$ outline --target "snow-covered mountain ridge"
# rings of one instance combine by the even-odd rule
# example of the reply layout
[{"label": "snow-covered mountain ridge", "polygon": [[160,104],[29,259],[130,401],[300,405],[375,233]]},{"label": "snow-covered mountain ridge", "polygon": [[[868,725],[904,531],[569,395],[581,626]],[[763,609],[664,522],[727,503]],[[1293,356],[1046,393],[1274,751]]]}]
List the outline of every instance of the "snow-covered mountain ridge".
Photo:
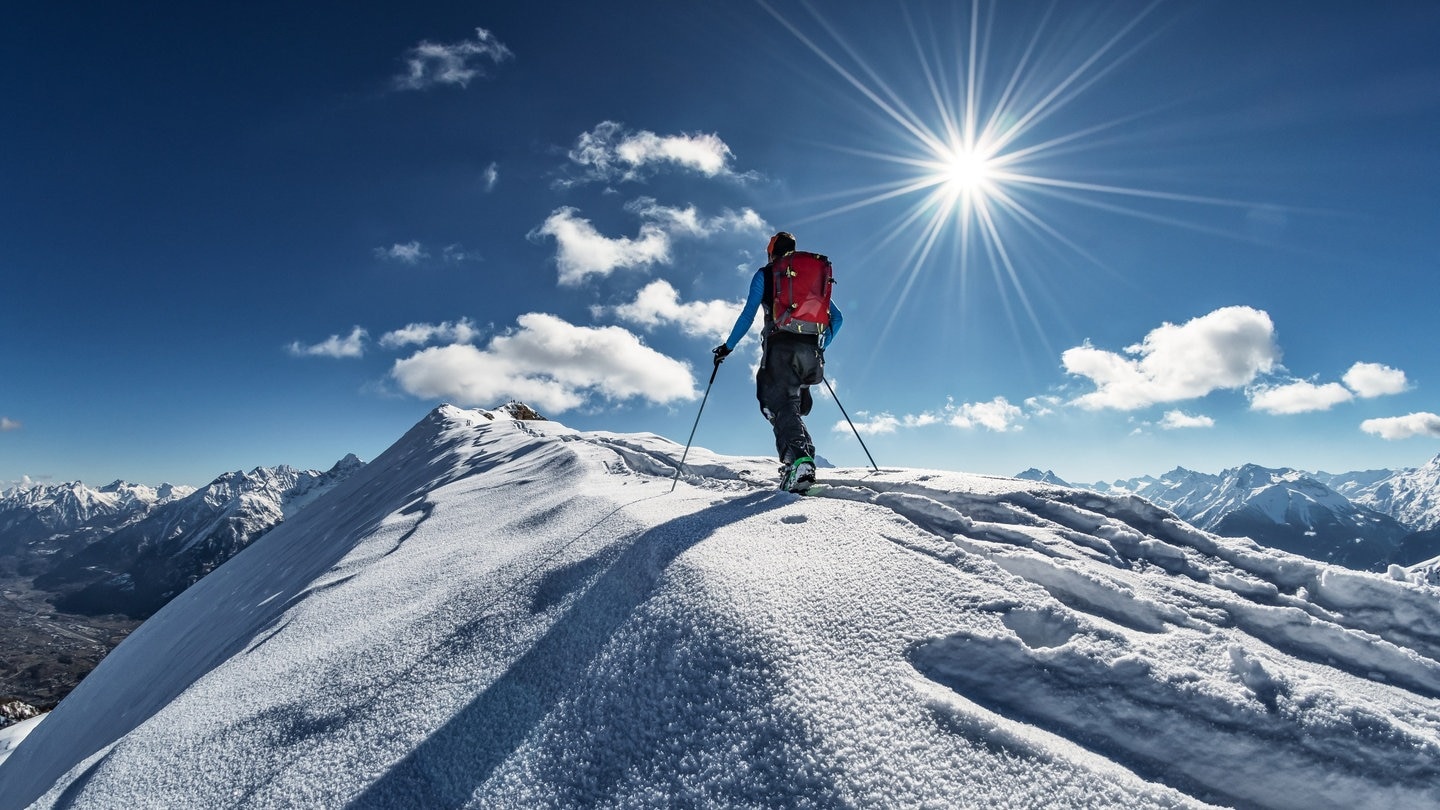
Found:
[{"label": "snow-covered mountain ridge", "polygon": [[351,453],[327,471],[301,470],[285,465],[227,473],[182,498],[158,505],[141,519],[129,523],[63,560],[35,581],[38,587],[67,593],[56,604],[63,609],[84,613],[122,613],[138,617],[147,616],[175,595],[360,469],[364,464]]},{"label": "snow-covered mountain ridge", "polygon": [[118,481],[97,489],[77,481],[57,484],[37,484],[0,491],[0,557],[16,554],[33,546],[33,553],[48,554],[72,552],[97,538],[144,517],[159,506],[189,496],[195,488],[165,484],[153,487]]},{"label": "snow-covered mountain ridge", "polygon": [[720,456],[696,447],[674,492],[670,481],[683,448],[657,436],[589,432],[446,407],[432,412],[382,455],[179,596],[136,631],[0,765],[0,806],[466,807],[675,806],[1415,807],[1440,804],[1440,593],[1412,582],[1332,566],[1198,530],[1144,499],[1011,479],[935,471],[831,469],[825,498],[775,492],[771,459]]},{"label": "snow-covered mountain ridge", "polygon": [[1393,516],[1417,532],[1440,528],[1440,456],[1436,456],[1423,466],[1383,475],[1368,482],[1362,473],[1351,473],[1328,481],[1325,473],[1317,474],[1318,479],[1326,482],[1354,502]]},{"label": "snow-covered mountain ridge", "polygon": [[[1102,493],[1139,495],[1170,510],[1198,527],[1224,535],[1249,537],[1264,545],[1359,569],[1384,570],[1389,564],[1411,565],[1440,553],[1440,548],[1428,533],[1440,524],[1440,461],[1440,456],[1419,470],[1373,471],[1341,474],[1309,473],[1288,468],[1272,469],[1250,464],[1211,475],[1178,467],[1162,476],[1075,485]],[[1023,479],[1066,483],[1052,472],[1032,469],[1018,474]]]},{"label": "snow-covered mountain ridge", "polygon": [[[1115,481],[1076,485],[1102,492],[1125,492],[1137,494],[1186,514],[1199,516],[1202,521],[1222,515],[1244,499],[1246,492],[1284,482],[1308,489],[1332,508],[1362,507],[1391,517],[1411,531],[1424,531],[1440,526],[1440,454],[1420,468],[1397,470],[1375,470],[1337,474],[1322,472],[1308,472],[1287,468],[1272,469],[1250,464],[1209,475],[1179,467],[1159,477],[1145,476]],[[1031,477],[1036,471],[1026,471],[1021,477]]]},{"label": "snow-covered mountain ridge", "polygon": [[4,531],[23,521],[26,514],[32,515],[53,531],[61,532],[95,519],[118,513],[144,511],[156,505],[187,496],[195,488],[165,484],[155,487],[118,481],[97,489],[89,487],[78,481],[55,484],[37,484],[0,490],[0,531]]},{"label": "snow-covered mountain ridge", "polygon": [[77,482],[9,490],[0,501],[0,611],[0,699],[11,695],[48,708],[65,695],[142,619],[266,531],[288,518],[354,471],[361,464],[352,455],[325,472],[283,466],[224,474],[205,487],[147,487],[118,482],[97,490]]}]

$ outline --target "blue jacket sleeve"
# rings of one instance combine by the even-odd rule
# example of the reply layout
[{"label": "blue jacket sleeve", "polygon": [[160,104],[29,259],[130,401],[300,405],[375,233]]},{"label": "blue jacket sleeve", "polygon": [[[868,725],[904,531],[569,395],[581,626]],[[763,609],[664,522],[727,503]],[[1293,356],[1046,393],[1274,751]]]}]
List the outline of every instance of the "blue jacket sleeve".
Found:
[{"label": "blue jacket sleeve", "polygon": [[764,295],[764,277],[763,268],[756,271],[752,279],[747,300],[725,344],[727,348],[733,351],[751,327]]},{"label": "blue jacket sleeve", "polygon": [[826,331],[822,348],[827,348],[838,333],[844,320],[841,312],[832,301],[829,308],[830,322],[830,328]]}]

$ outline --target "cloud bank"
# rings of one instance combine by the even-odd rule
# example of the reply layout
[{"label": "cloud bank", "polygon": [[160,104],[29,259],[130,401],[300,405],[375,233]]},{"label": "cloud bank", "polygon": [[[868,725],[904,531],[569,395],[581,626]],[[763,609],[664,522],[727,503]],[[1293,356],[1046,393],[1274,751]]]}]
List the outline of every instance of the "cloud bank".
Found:
[{"label": "cloud bank", "polygon": [[494,338],[485,349],[463,344],[427,348],[395,363],[390,374],[403,390],[417,397],[446,399],[463,406],[487,406],[514,398],[557,414],[580,406],[595,394],[615,401],[638,397],[659,405],[699,396],[689,367],[644,345],[635,335],[620,327],[579,327],[550,314],[531,313],[520,316],[516,329]]}]

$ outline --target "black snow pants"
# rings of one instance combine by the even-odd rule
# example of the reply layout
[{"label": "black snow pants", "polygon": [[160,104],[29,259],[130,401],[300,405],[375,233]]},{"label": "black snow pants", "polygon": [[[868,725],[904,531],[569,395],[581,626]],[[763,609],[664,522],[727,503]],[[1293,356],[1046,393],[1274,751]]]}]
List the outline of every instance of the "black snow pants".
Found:
[{"label": "black snow pants", "polygon": [[773,427],[778,455],[782,463],[788,463],[798,458],[814,455],[815,449],[802,417],[810,412],[812,401],[808,387],[824,380],[824,356],[816,336],[776,332],[767,336],[761,365],[757,374],[757,395],[762,413]]}]

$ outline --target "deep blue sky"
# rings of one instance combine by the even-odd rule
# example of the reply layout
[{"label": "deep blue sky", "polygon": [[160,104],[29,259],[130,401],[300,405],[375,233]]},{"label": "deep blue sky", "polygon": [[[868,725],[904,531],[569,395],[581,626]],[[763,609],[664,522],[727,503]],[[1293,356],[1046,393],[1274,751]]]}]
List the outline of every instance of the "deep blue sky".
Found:
[{"label": "deep blue sky", "polygon": [[[485,408],[519,397],[575,428],[655,432],[684,442],[710,371],[709,350],[725,334],[770,233],[782,227],[835,262],[846,325],[829,354],[829,375],[879,463],[1007,474],[1037,465],[1079,482],[1186,467],[1209,472],[1247,462],[1333,471],[1419,465],[1440,450],[1440,364],[1432,335],[1440,257],[1440,6],[1426,2],[1214,2],[1144,3],[743,3],[105,4],[11,8],[0,31],[0,341],[0,487],[29,479],[203,484],[225,470],[280,464],[325,468],[349,451],[371,459],[440,401]],[[753,400],[754,333],[721,369],[695,441],[723,453],[768,454],[773,445]],[[924,138],[946,141],[945,114],[962,121],[972,76],[978,127],[1022,125],[990,158],[981,186],[942,182],[949,169]],[[822,454],[839,464],[865,463],[835,404],[821,399],[810,422]]]}]

